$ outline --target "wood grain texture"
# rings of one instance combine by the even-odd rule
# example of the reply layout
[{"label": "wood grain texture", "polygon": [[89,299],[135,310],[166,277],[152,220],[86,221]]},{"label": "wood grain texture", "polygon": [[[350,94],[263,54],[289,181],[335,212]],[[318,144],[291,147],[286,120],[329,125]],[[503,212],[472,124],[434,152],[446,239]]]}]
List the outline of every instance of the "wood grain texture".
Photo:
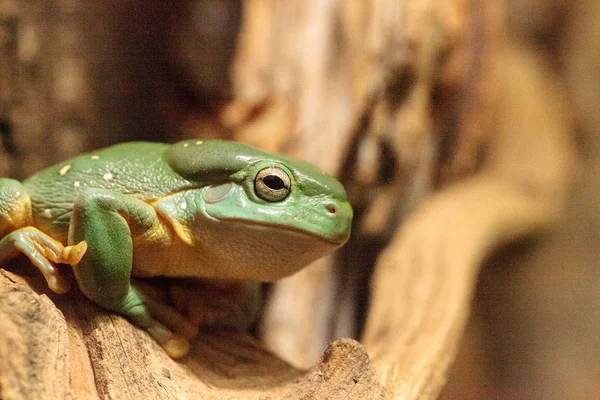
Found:
[{"label": "wood grain texture", "polygon": [[[0,399],[135,399],[144,398],[167,399],[197,398],[208,399],[268,399],[272,398],[291,399],[311,398],[352,399],[379,399],[382,391],[377,385],[374,371],[364,348],[355,341],[347,339],[334,342],[325,351],[319,364],[305,372],[293,368],[263,349],[257,340],[241,333],[221,331],[203,333],[193,342],[190,354],[180,361],[172,360],[148,335],[119,316],[108,313],[93,304],[76,291],[65,295],[53,295],[35,275],[24,277],[5,270],[0,270],[0,329],[2,336],[0,344]],[[23,267],[16,262],[12,267]]]}]

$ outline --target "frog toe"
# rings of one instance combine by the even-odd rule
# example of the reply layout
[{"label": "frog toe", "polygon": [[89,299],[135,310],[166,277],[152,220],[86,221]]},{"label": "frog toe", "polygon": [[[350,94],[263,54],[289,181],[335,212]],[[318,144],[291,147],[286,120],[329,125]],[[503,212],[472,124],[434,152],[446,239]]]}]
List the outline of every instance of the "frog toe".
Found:
[{"label": "frog toe", "polygon": [[161,301],[153,299],[145,293],[139,285],[135,287],[130,285],[126,294],[112,305],[104,302],[99,302],[95,299],[97,303],[115,311],[127,317],[134,323],[145,330],[154,340],[159,343],[172,358],[179,358],[185,356],[189,349],[189,345],[188,338],[195,336],[198,328],[185,321],[185,318]]},{"label": "frog toe", "polygon": [[169,356],[175,359],[181,358],[185,356],[189,351],[190,344],[188,340],[178,335],[174,335],[174,336],[164,343],[162,345],[165,350]]},{"label": "frog toe", "polygon": [[175,358],[182,358],[188,353],[190,346],[189,341],[182,336],[171,332],[170,330],[158,323],[156,323],[146,328],[146,330],[165,350],[170,357]]},{"label": "frog toe", "polygon": [[65,264],[68,264],[74,266],[78,264],[84,255],[87,250],[87,244],[84,240],[75,245],[65,247],[61,254],[61,258]]},{"label": "frog toe", "polygon": [[54,292],[58,294],[62,294],[66,293],[70,290],[71,286],[69,282],[60,275],[56,274],[57,275],[51,275],[46,278],[47,283],[49,288]]},{"label": "frog toe", "polygon": [[69,282],[62,275],[54,263],[61,263],[64,261],[58,256],[64,248],[62,244],[34,227],[28,226],[9,233],[0,240],[0,262],[7,261],[21,254],[26,255],[34,265],[38,268],[45,278],[50,289],[59,294],[67,292],[70,288]]},{"label": "frog toe", "polygon": [[198,324],[195,324],[184,316],[168,305],[147,295],[143,295],[143,300],[145,305],[148,309],[152,316],[165,325],[172,329],[178,334],[187,339],[191,339],[197,335],[199,330]]}]

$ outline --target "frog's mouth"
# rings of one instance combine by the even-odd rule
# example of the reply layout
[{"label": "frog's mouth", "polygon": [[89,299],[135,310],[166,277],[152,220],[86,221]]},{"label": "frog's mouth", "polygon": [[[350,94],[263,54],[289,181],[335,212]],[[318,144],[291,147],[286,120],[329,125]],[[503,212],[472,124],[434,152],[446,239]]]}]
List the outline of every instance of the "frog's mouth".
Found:
[{"label": "frog's mouth", "polygon": [[336,247],[339,247],[346,243],[350,234],[349,232],[337,235],[333,235],[329,236],[291,226],[271,223],[260,221],[253,221],[236,218],[222,218],[221,221],[232,222],[246,225],[255,228],[263,227],[278,231],[293,232],[303,236],[308,236],[313,237]]}]

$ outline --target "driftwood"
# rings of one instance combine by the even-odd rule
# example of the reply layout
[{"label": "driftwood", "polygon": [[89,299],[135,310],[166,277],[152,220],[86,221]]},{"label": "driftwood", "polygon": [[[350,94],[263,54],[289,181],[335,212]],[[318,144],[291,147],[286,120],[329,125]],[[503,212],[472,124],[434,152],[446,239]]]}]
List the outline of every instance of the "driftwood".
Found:
[{"label": "driftwood", "polygon": [[326,350],[320,363],[309,371],[304,373],[289,366],[262,349],[260,343],[245,334],[224,331],[201,334],[196,340],[189,355],[181,361],[171,360],[148,335],[122,318],[103,311],[77,292],[61,296],[49,293],[40,277],[28,277],[31,285],[20,276],[3,270],[0,275],[0,330],[4,333],[0,342],[0,399],[32,398],[63,399],[210,398],[338,398],[343,392],[352,398],[379,398],[374,375],[364,348],[355,341],[347,339],[334,342]]},{"label": "driftwood", "polygon": [[600,61],[599,42],[590,39],[600,34],[600,27],[596,22],[600,15],[600,4],[594,1],[575,2],[527,0],[511,3],[509,34],[527,46],[528,55],[537,54],[537,61],[556,81],[555,87],[569,100],[563,111],[575,122],[572,130],[577,139],[579,157],[573,176],[574,182],[561,223],[552,231],[536,240],[505,248],[493,256],[480,275],[471,322],[462,341],[461,350],[449,376],[443,399],[512,397],[517,398],[540,398],[589,399],[598,397],[597,368],[600,351],[597,339],[600,334],[600,314],[589,306],[600,302],[597,283],[600,279],[598,259],[600,221],[597,216],[597,206],[600,196],[600,145],[599,138],[600,116],[596,111],[600,106],[600,80],[596,71]]},{"label": "driftwood", "polygon": [[[301,156],[340,176],[357,211],[353,242],[335,258],[323,260],[273,290],[259,330],[265,343],[244,334],[223,331],[203,333],[194,343],[189,357],[173,362],[149,337],[122,318],[99,309],[75,290],[65,296],[52,295],[22,259],[0,273],[0,399],[50,398],[308,398],[323,399],[434,398],[441,391],[466,321],[479,268],[491,251],[510,240],[551,228],[561,215],[573,160],[571,129],[563,96],[542,62],[516,39],[504,36],[504,11],[498,2],[375,0],[369,3],[247,0],[243,2],[181,1],[171,14],[159,7],[144,8],[145,2],[51,2],[10,0],[1,4],[0,16],[7,41],[0,54],[13,63],[1,69],[7,89],[1,117],[12,123],[23,158],[4,152],[1,167],[7,175],[22,177],[32,169],[86,148],[133,138],[173,140],[182,135],[234,138],[270,150]],[[219,25],[212,34],[194,31],[207,25],[206,12],[216,9],[226,16],[228,30]],[[205,45],[223,57],[206,64],[193,44],[211,37]],[[266,347],[303,369],[295,369],[262,348]],[[351,339],[332,340],[337,336],[360,337],[362,344]],[[30,117],[38,100],[43,113]],[[43,131],[52,133],[46,142],[40,141]]]}]

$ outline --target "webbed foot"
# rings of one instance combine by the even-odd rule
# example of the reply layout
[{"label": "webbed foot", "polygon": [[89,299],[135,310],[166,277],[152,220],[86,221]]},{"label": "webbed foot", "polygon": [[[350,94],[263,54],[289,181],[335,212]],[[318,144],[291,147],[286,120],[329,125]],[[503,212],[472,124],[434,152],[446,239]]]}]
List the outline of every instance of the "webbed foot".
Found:
[{"label": "webbed foot", "polygon": [[42,273],[45,278],[50,289],[58,294],[67,292],[70,288],[70,284],[60,273],[55,264],[59,263],[66,264],[73,266],[80,262],[87,249],[87,245],[85,241],[80,242],[72,246],[66,246],[34,227],[28,226],[16,230],[9,233],[0,240],[0,262],[7,261],[17,256],[22,253],[28,257],[31,261]]},{"label": "webbed foot", "polygon": [[171,358],[180,358],[186,355],[189,350],[189,340],[198,334],[198,327],[190,322],[182,315],[166,304],[159,300],[149,296],[138,286],[131,285],[127,295],[117,306],[111,307],[113,310],[129,318],[133,322],[147,331],[165,350]]}]

